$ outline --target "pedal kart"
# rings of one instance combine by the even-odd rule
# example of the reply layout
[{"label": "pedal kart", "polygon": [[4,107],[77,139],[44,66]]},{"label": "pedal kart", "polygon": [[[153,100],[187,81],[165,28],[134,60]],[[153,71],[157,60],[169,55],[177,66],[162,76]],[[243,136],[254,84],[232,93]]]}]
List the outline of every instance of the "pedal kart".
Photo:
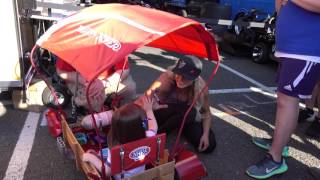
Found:
[{"label": "pedal kart", "polygon": [[[142,46],[149,46],[159,48],[184,54],[191,54],[203,58],[217,62],[213,69],[207,84],[211,81],[219,66],[219,56],[214,38],[201,24],[195,21],[162,11],[138,6],[119,4],[106,4],[102,5],[95,5],[84,9],[77,13],[63,19],[50,27],[38,40],[31,53],[31,63],[36,67],[34,61],[36,51],[40,48],[45,49],[60,57],[77,70],[89,83],[86,92],[89,107],[92,106],[88,97],[91,83],[104,71],[109,68],[129,54]],[[179,144],[181,133],[180,129],[176,142],[169,155],[164,149],[165,145],[165,135],[161,134],[153,137],[119,145],[111,149],[112,167],[112,174],[121,173],[130,168],[136,167],[142,164],[151,164],[150,168],[144,172],[131,178],[134,179],[149,179],[152,177],[163,179],[173,179],[174,170],[180,179],[198,179],[206,175],[205,168],[196,155],[180,148]],[[86,132],[67,123],[65,113],[60,107],[58,110],[50,109],[47,114],[48,126],[52,135],[59,138],[59,144],[66,149],[71,150],[74,155],[77,167],[82,170],[88,179],[107,179],[104,175],[99,173],[92,165],[81,161],[82,155],[86,149],[86,142],[81,134]],[[88,109],[92,115],[92,119],[95,129],[90,135],[98,137],[95,147],[101,151],[105,142],[101,139],[102,135],[96,123],[92,108]],[[143,146],[151,151],[144,154],[144,158],[133,164],[130,160],[129,154],[135,154],[134,150]],[[194,106],[195,101],[190,107]],[[52,91],[53,88],[49,86]]]}]

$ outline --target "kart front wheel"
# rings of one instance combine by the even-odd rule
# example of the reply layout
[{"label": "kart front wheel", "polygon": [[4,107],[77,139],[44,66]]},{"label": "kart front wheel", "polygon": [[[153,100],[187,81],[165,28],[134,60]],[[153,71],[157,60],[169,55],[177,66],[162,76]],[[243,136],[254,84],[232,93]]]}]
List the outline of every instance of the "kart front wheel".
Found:
[{"label": "kart front wheel", "polygon": [[48,87],[45,88],[42,94],[42,100],[43,104],[49,107],[56,108],[58,107],[58,104],[63,108],[64,108],[69,104],[71,97],[72,96],[68,93],[67,89],[59,86],[55,86],[57,87],[54,87],[55,93],[57,97],[58,98],[58,103],[55,101],[55,96],[53,95]]}]

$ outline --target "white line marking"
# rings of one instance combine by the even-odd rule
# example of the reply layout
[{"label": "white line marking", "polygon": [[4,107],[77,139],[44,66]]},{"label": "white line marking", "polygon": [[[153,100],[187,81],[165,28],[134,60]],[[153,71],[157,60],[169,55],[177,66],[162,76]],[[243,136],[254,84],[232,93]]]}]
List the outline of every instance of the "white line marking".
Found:
[{"label": "white line marking", "polygon": [[33,144],[34,139],[36,130],[40,115],[39,113],[29,112],[23,128],[20,135],[13,153],[11,158],[7,169],[6,174],[3,180],[22,180],[28,163],[28,161]]},{"label": "white line marking", "polygon": [[165,69],[160,67],[152,64],[150,62],[143,60],[139,60],[141,61],[136,61],[136,65],[144,66],[152,68],[161,72],[165,72],[167,70]]},{"label": "white line marking", "polygon": [[243,102],[240,102],[236,101],[238,102],[232,101],[228,103],[230,104],[229,107],[234,109],[234,107],[238,107],[240,109],[250,108],[254,108],[258,106],[253,105],[249,105]]},{"label": "white line marking", "polygon": [[249,77],[229,67],[221,63],[220,66],[225,69],[233,73],[246,80],[254,84],[263,90],[268,92],[270,93],[274,93],[274,92],[268,89],[268,87]]},{"label": "white line marking", "polygon": [[46,114],[49,110],[50,109],[46,109],[46,110],[42,112],[41,117],[41,121],[40,126],[43,126],[41,127],[46,126],[47,126],[48,123],[47,122]]},{"label": "white line marking", "polygon": [[45,114],[43,114],[43,117],[42,115],[40,126],[42,126],[43,127],[48,125],[47,120]]},{"label": "white line marking", "polygon": [[[245,88],[229,89],[225,89],[209,90],[209,94],[222,94],[239,93],[248,93],[252,92],[259,93],[263,95],[270,96],[268,97],[276,98],[276,94],[274,93],[265,92],[259,88],[251,87],[249,88]],[[272,91],[276,90],[276,87],[268,87],[266,88],[270,91]],[[145,65],[148,63],[142,63],[138,65]],[[136,98],[137,97],[138,97],[143,94],[137,94]],[[162,69],[158,69],[159,71]]]},{"label": "white line marking", "polygon": [[[223,89],[213,90],[209,90],[209,94],[219,94],[232,93],[236,93],[253,92],[264,92],[261,89],[253,87],[249,87],[251,88],[245,88],[229,89]],[[266,88],[268,91],[269,92],[276,90],[276,87],[266,87]],[[267,93],[266,91],[265,93]]]},{"label": "white line marking", "polygon": [[[220,110],[213,107],[210,107],[210,110],[213,115],[217,117],[221,120],[241,130],[245,133],[252,136],[256,136],[259,135],[264,137],[268,137],[268,132],[262,129],[260,129],[251,124],[250,124],[235,116],[230,115],[225,112],[221,111]],[[255,117],[254,118],[255,120],[260,122],[269,127],[273,129],[274,127],[273,125],[269,123]],[[238,111],[239,114],[243,113],[242,111]]]},{"label": "white line marking", "polygon": [[275,100],[266,102],[260,102],[255,100],[247,95],[242,95],[252,102],[259,105],[272,104],[274,104],[276,101]]}]

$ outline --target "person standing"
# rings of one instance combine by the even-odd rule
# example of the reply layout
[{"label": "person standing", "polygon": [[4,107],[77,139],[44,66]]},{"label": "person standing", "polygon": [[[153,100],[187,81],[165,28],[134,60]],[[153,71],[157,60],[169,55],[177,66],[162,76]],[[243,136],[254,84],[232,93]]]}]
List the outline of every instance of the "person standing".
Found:
[{"label": "person standing", "polygon": [[267,148],[269,151],[265,157],[256,164],[249,167],[246,171],[247,175],[256,178],[263,179],[268,178],[276,174],[280,174],[286,172],[288,167],[282,155],[284,148],[288,142],[297,125],[299,109],[299,99],[304,99],[311,98],[312,91],[320,76],[320,0],[276,0],[276,8],[278,15],[276,26],[276,51],[275,55],[280,58],[280,68],[278,74],[277,105],[275,130],[272,140],[255,138],[254,143],[261,147]]}]

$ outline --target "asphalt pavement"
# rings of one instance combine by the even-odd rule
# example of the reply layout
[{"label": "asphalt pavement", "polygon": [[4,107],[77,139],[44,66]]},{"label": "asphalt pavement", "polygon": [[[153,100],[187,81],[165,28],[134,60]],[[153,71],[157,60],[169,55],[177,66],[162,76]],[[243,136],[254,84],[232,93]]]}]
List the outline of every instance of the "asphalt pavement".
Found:
[{"label": "asphalt pavement", "polygon": [[[245,174],[245,169],[265,156],[265,151],[255,146],[251,141],[251,136],[271,137],[274,129],[274,120],[276,108],[275,89],[276,85],[275,81],[277,68],[277,63],[273,62],[264,65],[256,64],[246,57],[238,57],[222,54],[221,65],[214,79],[209,86],[210,92],[210,103],[213,116],[212,128],[217,138],[217,147],[212,154],[197,154],[207,169],[208,175],[205,179],[229,180],[234,179],[241,180],[252,179]],[[82,173],[76,169],[75,162],[64,157],[58,151],[55,139],[50,136],[46,125],[41,114],[14,109],[8,100],[0,96],[0,179],[13,179],[38,180],[57,179],[61,180],[80,179],[85,179]],[[313,179],[308,172],[309,167],[320,167],[320,146],[319,139],[309,139],[304,133],[309,123],[299,124],[289,143],[290,157],[286,159],[289,169],[286,173],[269,179],[288,179],[308,179]],[[140,95],[165,68],[173,64],[181,55],[152,48],[143,48],[130,55],[131,72],[137,83],[137,91]],[[214,63],[203,60],[204,68],[202,75],[206,80],[211,73]],[[170,148],[175,139],[176,133],[174,132],[168,135],[168,147]],[[30,132],[34,124],[35,132]]]}]

